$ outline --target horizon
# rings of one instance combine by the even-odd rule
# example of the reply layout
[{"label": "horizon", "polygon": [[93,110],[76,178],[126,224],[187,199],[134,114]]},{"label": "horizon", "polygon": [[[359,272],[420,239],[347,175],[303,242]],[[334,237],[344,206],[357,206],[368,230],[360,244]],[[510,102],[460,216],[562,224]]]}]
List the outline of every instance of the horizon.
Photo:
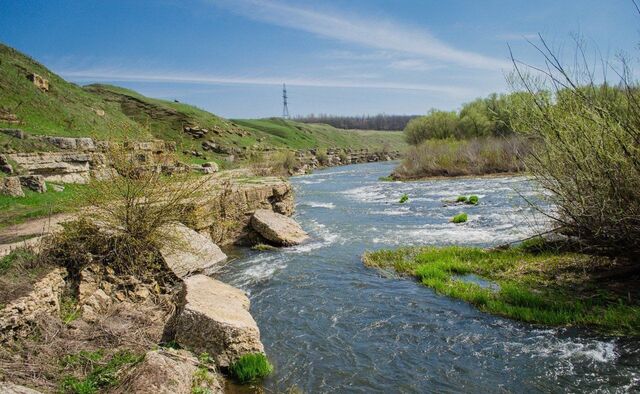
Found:
[{"label": "horizon", "polygon": [[594,0],[557,3],[547,0],[534,5],[523,1],[505,3],[496,0],[482,4],[466,1],[444,4],[414,0],[395,2],[355,0],[349,2],[334,0],[319,6],[308,1],[200,0],[184,3],[171,0],[127,2],[121,0],[107,3],[92,0],[80,4],[55,1],[15,2],[3,3],[0,15],[0,41],[27,54],[66,79],[79,84],[108,83],[132,89],[148,96],[188,103],[228,118],[258,118],[279,116],[282,111],[282,83],[287,84],[291,117],[319,114],[354,116],[384,114],[410,115],[425,114],[429,109],[456,110],[464,103],[491,93],[506,93],[509,89],[505,77],[511,69],[508,46],[512,48],[516,58],[528,63],[537,63],[536,51],[529,42],[541,34],[561,53],[571,46],[571,34],[583,36],[590,48],[608,59],[632,50],[638,43],[637,15],[631,0],[617,0],[603,4]]}]

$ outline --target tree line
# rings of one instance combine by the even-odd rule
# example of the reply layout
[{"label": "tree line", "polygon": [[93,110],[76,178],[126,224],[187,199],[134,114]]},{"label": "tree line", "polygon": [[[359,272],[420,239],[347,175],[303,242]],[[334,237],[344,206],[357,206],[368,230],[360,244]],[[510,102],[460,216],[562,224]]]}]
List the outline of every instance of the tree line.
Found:
[{"label": "tree line", "polygon": [[393,115],[383,114],[371,115],[349,116],[342,116],[326,114],[311,114],[304,116],[297,116],[294,120],[305,123],[321,123],[330,125],[337,128],[344,129],[376,130],[387,131],[392,131],[403,130],[412,119],[418,117],[418,115]]}]

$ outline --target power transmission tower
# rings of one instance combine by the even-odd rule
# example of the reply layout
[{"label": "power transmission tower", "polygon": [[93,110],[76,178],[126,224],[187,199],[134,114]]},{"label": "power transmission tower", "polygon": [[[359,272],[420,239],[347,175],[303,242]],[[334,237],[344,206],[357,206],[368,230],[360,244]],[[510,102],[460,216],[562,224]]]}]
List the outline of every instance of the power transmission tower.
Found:
[{"label": "power transmission tower", "polygon": [[283,108],[282,117],[285,119],[289,119],[290,115],[289,114],[287,98],[288,99],[287,93],[286,86],[283,82]]}]

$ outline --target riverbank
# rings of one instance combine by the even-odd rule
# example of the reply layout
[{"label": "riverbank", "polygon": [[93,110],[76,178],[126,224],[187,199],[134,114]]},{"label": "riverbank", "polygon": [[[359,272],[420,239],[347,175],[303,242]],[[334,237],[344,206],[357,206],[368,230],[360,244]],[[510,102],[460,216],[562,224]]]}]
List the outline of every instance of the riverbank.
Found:
[{"label": "riverbank", "polygon": [[624,263],[606,258],[547,249],[539,239],[533,239],[518,246],[500,250],[453,246],[449,247],[418,247],[380,250],[365,253],[362,258],[365,265],[372,268],[392,271],[400,275],[411,277],[440,294],[468,302],[482,311],[526,322],[545,325],[587,327],[606,334],[640,336],[640,304],[638,300],[637,281],[631,280],[627,282],[619,278],[614,282],[607,281],[606,272],[627,267]]}]

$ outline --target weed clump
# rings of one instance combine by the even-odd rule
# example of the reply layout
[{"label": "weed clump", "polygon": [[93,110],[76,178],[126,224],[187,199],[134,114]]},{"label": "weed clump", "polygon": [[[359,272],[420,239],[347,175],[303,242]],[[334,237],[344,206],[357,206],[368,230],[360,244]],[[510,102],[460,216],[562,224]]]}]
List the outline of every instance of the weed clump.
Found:
[{"label": "weed clump", "polygon": [[463,203],[467,202],[467,197],[465,196],[458,196],[456,200],[457,203]]},{"label": "weed clump", "polygon": [[409,200],[409,197],[406,193],[402,195],[399,201],[400,204],[404,204],[405,203]]},{"label": "weed clump", "polygon": [[266,356],[261,353],[245,354],[229,367],[230,374],[241,383],[246,383],[261,379],[269,375],[273,371],[273,367],[269,362]]},{"label": "weed clump", "polygon": [[477,205],[479,202],[479,197],[476,195],[471,195],[466,201],[467,204],[473,205]]},{"label": "weed clump", "polygon": [[454,216],[451,221],[456,224],[461,223],[467,222],[468,218],[468,215],[465,213],[461,213],[459,214]]}]

